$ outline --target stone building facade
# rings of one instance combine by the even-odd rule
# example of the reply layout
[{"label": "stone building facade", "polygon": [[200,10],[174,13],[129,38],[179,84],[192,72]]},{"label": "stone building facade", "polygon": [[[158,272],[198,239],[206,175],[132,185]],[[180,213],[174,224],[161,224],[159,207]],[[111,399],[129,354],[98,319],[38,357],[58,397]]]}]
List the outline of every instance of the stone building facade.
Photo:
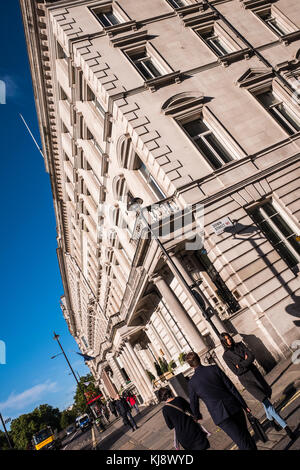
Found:
[{"label": "stone building facade", "polygon": [[[64,317],[81,350],[96,358],[88,364],[107,397],[134,384],[143,402],[154,400],[153,376],[157,377],[159,359],[176,362],[175,374],[192,372],[178,360],[184,352],[195,349],[206,363],[215,361],[228,372],[223,362],[218,332],[228,331],[255,350],[259,366],[266,372],[291,353],[293,342],[299,338],[300,287],[299,283],[300,249],[299,237],[300,195],[299,183],[300,167],[300,5],[298,0],[72,0],[48,1],[21,0],[21,4],[46,167],[51,180],[57,225],[58,258],[64,287],[61,303]],[[143,214],[128,210],[134,198],[142,198]],[[177,233],[184,217],[184,233]]]}]

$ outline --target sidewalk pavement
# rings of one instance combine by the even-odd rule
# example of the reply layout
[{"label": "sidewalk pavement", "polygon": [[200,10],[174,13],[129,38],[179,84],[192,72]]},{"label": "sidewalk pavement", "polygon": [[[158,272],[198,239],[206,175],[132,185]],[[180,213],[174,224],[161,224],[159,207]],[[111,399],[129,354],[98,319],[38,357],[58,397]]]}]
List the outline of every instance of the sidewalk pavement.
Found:
[{"label": "sidewalk pavement", "polygon": [[[124,426],[121,418],[115,419],[104,432],[95,431],[94,450],[174,450],[173,441],[173,431],[168,430],[161,412],[162,404],[142,408],[139,414],[133,413],[139,428],[133,432],[128,426]],[[273,370],[264,377],[273,388],[272,403],[285,419],[288,406],[300,397],[300,366],[292,363],[290,359],[286,359],[278,364]],[[240,386],[240,391],[252,412],[263,424],[269,440],[265,443],[258,441],[257,446],[259,450],[268,450],[276,448],[284,448],[290,441],[283,430],[278,432],[269,427],[262,404],[257,401],[246,391]],[[212,450],[235,450],[236,447],[230,438],[219,428],[213,422],[203,402],[200,399],[200,407],[203,418],[202,424],[211,434],[209,439]],[[291,449],[300,448],[300,438],[291,444]],[[297,424],[300,420],[300,412],[298,412]],[[299,407],[292,412],[297,413]]]}]

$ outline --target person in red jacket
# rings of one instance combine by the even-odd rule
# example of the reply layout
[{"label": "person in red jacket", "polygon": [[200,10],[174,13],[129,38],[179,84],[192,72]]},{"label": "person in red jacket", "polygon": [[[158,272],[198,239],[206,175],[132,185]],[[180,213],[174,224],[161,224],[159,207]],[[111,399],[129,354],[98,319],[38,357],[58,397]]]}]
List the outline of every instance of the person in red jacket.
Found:
[{"label": "person in red jacket", "polygon": [[131,407],[135,409],[137,414],[140,412],[139,408],[138,408],[136,396],[130,393],[129,393],[127,397],[127,400]]}]

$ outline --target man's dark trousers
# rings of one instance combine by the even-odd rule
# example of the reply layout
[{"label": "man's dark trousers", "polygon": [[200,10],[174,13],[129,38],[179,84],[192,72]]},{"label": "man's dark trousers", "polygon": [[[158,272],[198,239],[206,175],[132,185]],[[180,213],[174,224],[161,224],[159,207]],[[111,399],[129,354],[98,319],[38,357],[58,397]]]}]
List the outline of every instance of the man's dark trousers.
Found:
[{"label": "man's dark trousers", "polygon": [[251,436],[247,428],[247,423],[245,415],[242,409],[241,411],[231,416],[227,419],[220,423],[219,422],[219,427],[234,441],[240,450],[256,450],[256,445]]}]

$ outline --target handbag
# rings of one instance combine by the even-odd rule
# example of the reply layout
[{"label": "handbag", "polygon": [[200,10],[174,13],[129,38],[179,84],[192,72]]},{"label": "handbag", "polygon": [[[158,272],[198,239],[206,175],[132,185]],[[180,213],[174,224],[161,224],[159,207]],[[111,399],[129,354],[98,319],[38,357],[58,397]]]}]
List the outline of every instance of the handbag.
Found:
[{"label": "handbag", "polygon": [[261,440],[263,442],[267,442],[268,440],[268,438],[264,430],[262,425],[258,419],[251,413],[248,412],[247,415],[249,422],[252,428],[257,439],[257,440]]},{"label": "handbag", "polygon": [[[185,411],[178,407],[169,403],[166,403],[165,406],[169,406],[174,408],[180,411],[186,415],[190,417],[194,420],[194,418],[192,414],[186,411]],[[201,429],[201,431],[205,433],[206,435],[206,437],[208,437],[212,434],[204,428],[205,427],[200,424],[201,423],[197,423]]]}]

